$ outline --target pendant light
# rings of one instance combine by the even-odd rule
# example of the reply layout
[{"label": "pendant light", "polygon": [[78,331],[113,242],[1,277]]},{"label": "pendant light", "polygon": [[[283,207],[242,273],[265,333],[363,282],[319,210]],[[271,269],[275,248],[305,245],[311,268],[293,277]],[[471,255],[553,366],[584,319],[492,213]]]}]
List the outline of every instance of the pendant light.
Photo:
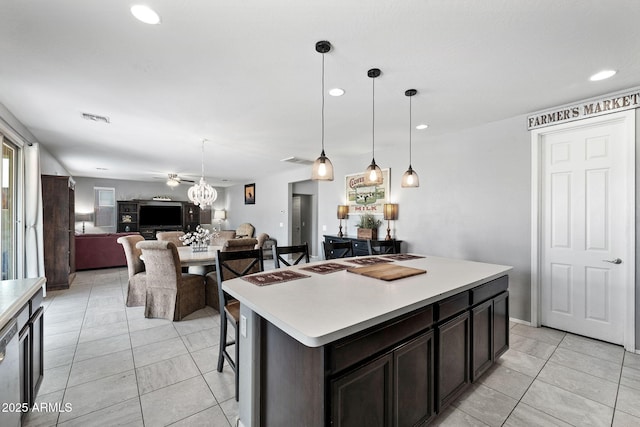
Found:
[{"label": "pendant light", "polygon": [[372,146],[372,161],[364,173],[364,185],[370,186],[381,185],[383,182],[382,172],[375,162],[375,78],[381,75],[381,70],[376,68],[368,70],[367,74],[372,80]]},{"label": "pendant light", "polygon": [[405,95],[409,98],[409,166],[408,170],[404,173],[401,182],[401,187],[406,188],[419,187],[419,179],[417,173],[412,169],[411,162],[411,143],[412,127],[411,120],[412,116],[411,103],[411,98],[418,93],[416,89],[410,89],[405,91]]},{"label": "pendant light", "polygon": [[206,183],[204,172],[204,144],[207,139],[203,139],[202,144],[202,162],[201,177],[199,182],[188,189],[188,199],[197,206],[203,207],[212,205],[217,198],[217,191],[210,185]]},{"label": "pendant light", "polygon": [[320,155],[313,164],[311,180],[334,181],[334,172],[332,163],[325,154],[324,147],[324,117],[325,95],[325,80],[324,76],[325,74],[324,69],[325,61],[324,54],[331,50],[331,44],[327,41],[318,41],[315,47],[316,51],[322,54],[322,83],[321,87],[322,91],[321,126],[321,136],[322,150]]}]

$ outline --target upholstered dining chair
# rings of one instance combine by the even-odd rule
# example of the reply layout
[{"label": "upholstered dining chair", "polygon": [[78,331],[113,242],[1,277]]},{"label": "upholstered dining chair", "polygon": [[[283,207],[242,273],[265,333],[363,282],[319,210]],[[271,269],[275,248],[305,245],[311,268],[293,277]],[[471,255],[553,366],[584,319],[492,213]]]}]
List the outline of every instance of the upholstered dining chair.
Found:
[{"label": "upholstered dining chair", "polygon": [[[285,246],[275,247],[274,263],[276,268],[280,268],[282,262],[285,266],[298,265],[303,259],[306,264],[310,262],[308,246],[307,242],[303,243],[305,244],[299,245]],[[284,255],[289,255],[290,257],[285,258]]]},{"label": "upholstered dining chair", "polygon": [[255,244],[255,249],[261,249],[263,246],[266,240],[269,239],[269,235],[266,233],[261,233],[256,236],[257,242],[256,246]]},{"label": "upholstered dining chair", "polygon": [[252,224],[248,223],[242,223],[237,227],[236,232],[236,236],[241,237],[248,237],[250,238],[254,236],[255,228]]},{"label": "upholstered dining chair", "polygon": [[325,258],[327,260],[339,258],[351,257],[354,256],[354,253],[352,241],[341,241],[337,242],[323,242],[323,246]]},{"label": "upholstered dining chair", "polygon": [[145,317],[162,318],[177,321],[182,319],[195,311],[205,307],[205,290],[204,276],[186,273],[182,272],[177,248],[173,242],[156,240],[157,241],[140,241],[136,245],[142,252],[146,270],[147,284],[146,288]]},{"label": "upholstered dining chair", "polygon": [[165,241],[169,241],[173,243],[178,247],[184,246],[184,243],[179,239],[186,234],[182,231],[166,231],[164,232],[156,232],[156,239],[158,240]]},{"label": "upholstered dining chair", "polygon": [[367,243],[369,255],[392,254],[396,254],[396,241],[393,239],[389,240],[379,240],[374,241],[370,240],[367,240]]},{"label": "upholstered dining chair", "polygon": [[[225,358],[235,374],[235,396],[237,402],[239,387],[239,371],[238,367],[239,355],[239,331],[240,303],[224,292],[222,285],[224,281],[254,273],[264,271],[262,252],[261,248],[237,251],[218,251],[216,259],[216,270],[220,308],[220,336],[219,353],[217,367],[218,372],[222,372]],[[227,335],[227,324],[232,324],[234,331],[234,340],[229,341]],[[227,347],[234,345],[234,358],[228,353]]]},{"label": "upholstered dining chair", "polygon": [[145,305],[146,293],[146,278],[145,265],[140,258],[141,250],[136,247],[137,242],[144,241],[144,237],[137,235],[120,236],[116,241],[123,246],[127,262],[128,276],[128,285],[126,305],[130,307],[137,306],[141,306]]}]

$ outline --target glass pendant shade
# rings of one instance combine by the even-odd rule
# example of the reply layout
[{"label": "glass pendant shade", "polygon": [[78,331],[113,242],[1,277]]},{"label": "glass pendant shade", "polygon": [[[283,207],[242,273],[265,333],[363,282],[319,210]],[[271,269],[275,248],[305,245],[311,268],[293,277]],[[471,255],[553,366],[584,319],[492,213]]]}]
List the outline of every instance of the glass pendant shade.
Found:
[{"label": "glass pendant shade", "polygon": [[320,156],[314,161],[312,168],[312,180],[317,180],[334,181],[334,171],[332,163],[329,159],[325,154],[323,150]]},{"label": "glass pendant shade", "polygon": [[364,176],[364,183],[369,186],[376,185],[381,185],[383,182],[383,175],[381,170],[375,162],[373,158],[371,163],[366,170]]},{"label": "glass pendant shade", "polygon": [[416,172],[412,169],[411,165],[410,165],[407,171],[403,174],[401,183],[401,187],[405,188],[418,187],[419,187],[419,178]]},{"label": "glass pendant shade", "polygon": [[324,54],[330,51],[332,47],[329,41],[317,41],[315,48],[317,52],[322,54],[322,82],[321,86],[322,92],[321,123],[321,140],[322,148],[321,155],[313,162],[311,180],[328,181],[334,181],[334,172],[332,163],[325,154],[324,147],[324,118],[325,96],[325,79]]},{"label": "glass pendant shade", "polygon": [[188,198],[194,205],[203,207],[212,205],[217,198],[217,192],[211,185],[207,184],[204,175],[204,144],[205,140],[202,141],[202,174],[199,182],[188,189]]},{"label": "glass pendant shade", "polygon": [[412,126],[411,122],[412,118],[411,98],[418,93],[416,89],[409,89],[405,91],[405,96],[409,97],[409,163],[410,163],[407,171],[403,174],[401,182],[401,187],[406,188],[412,188],[419,187],[419,179],[417,173],[413,170],[411,165],[412,147],[411,135],[412,133]]},{"label": "glass pendant shade", "polygon": [[364,184],[368,186],[375,186],[383,184],[383,175],[381,169],[377,165],[375,161],[375,80],[381,73],[380,69],[375,68],[368,70],[367,74],[372,80],[372,159],[371,163],[364,172]]}]

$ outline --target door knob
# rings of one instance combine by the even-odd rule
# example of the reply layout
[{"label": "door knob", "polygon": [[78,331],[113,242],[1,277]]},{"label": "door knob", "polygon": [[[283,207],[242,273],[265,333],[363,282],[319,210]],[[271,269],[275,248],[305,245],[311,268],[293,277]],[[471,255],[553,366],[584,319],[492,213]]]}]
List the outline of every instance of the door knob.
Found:
[{"label": "door knob", "polygon": [[622,260],[620,258],[616,258],[612,260],[603,260],[603,262],[606,262],[614,264],[621,264],[622,262]]}]

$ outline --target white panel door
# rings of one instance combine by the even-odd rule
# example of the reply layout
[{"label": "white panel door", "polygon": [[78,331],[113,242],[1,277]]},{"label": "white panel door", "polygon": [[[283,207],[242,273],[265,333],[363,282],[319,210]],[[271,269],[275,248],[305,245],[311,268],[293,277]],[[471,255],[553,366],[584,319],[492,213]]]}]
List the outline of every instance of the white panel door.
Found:
[{"label": "white panel door", "polygon": [[626,233],[627,216],[629,209],[627,195],[626,127],[622,121],[577,125],[571,128],[542,135],[541,242],[541,323],[547,326],[623,345],[624,339],[627,286],[626,269],[621,263],[634,261],[625,258],[631,236]]}]

